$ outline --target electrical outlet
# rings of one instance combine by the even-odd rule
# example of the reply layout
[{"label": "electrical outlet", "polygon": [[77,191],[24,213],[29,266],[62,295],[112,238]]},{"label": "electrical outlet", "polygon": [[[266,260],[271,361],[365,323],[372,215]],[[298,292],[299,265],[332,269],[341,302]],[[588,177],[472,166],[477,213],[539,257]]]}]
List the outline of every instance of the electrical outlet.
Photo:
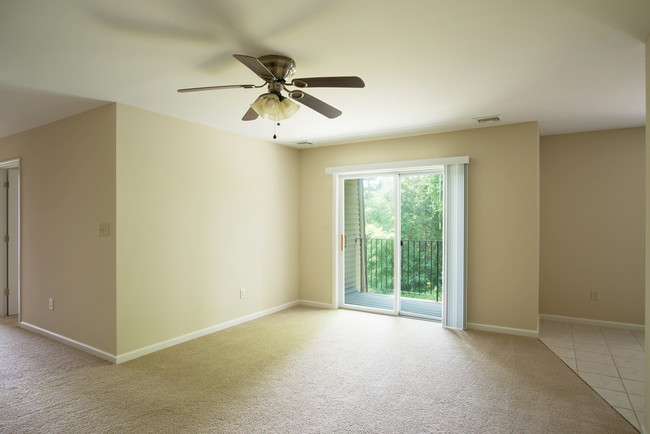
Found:
[{"label": "electrical outlet", "polygon": [[245,288],[241,288],[240,291],[240,298],[243,299],[246,297],[246,290]]},{"label": "electrical outlet", "polygon": [[98,226],[98,236],[101,237],[108,237],[109,235],[109,223],[99,223]]},{"label": "electrical outlet", "polygon": [[599,291],[595,290],[592,290],[591,293],[591,300],[594,301],[599,301]]},{"label": "electrical outlet", "polygon": [[54,305],[53,300],[53,298],[49,298],[49,310],[53,310]]}]

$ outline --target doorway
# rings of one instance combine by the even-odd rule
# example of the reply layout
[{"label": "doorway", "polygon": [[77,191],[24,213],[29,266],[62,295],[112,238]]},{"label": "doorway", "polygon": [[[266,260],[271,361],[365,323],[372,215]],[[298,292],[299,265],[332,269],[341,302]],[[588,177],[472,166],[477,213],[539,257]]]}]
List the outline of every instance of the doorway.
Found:
[{"label": "doorway", "polygon": [[20,310],[19,283],[19,166],[18,159],[6,162],[0,163],[0,218],[0,224],[2,243],[0,247],[0,285],[2,289],[0,293],[0,317],[18,315]]},{"label": "doorway", "polygon": [[350,175],[342,177],[341,189],[340,227],[344,229],[341,239],[343,261],[341,306],[349,308],[441,320],[443,308],[443,279],[444,179],[443,168],[439,169],[408,173]]}]

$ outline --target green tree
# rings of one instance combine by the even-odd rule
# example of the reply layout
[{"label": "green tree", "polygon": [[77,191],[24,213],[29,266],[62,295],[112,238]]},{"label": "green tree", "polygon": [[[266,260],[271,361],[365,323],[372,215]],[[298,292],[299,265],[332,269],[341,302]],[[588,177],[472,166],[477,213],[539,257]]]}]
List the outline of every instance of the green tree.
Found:
[{"label": "green tree", "polygon": [[442,174],[426,175],[418,175],[405,176],[401,178],[401,240],[442,240]]},{"label": "green tree", "polygon": [[364,211],[366,226],[365,228],[366,238],[383,239],[394,239],[394,194],[392,182],[392,178],[388,177],[376,177],[363,179],[364,201]]},{"label": "green tree", "polygon": [[395,220],[394,211],[394,194],[392,177],[381,177],[367,178],[363,180],[366,249],[367,269],[367,283],[370,290],[376,292],[390,292],[394,289],[393,256],[394,224]]},{"label": "green tree", "polygon": [[[439,301],[441,289],[441,249],[443,214],[443,174],[411,175],[402,177],[400,186],[401,206],[401,238],[404,243],[402,247],[402,291],[414,297]],[[392,177],[376,177],[363,180],[364,197],[365,233],[367,245],[367,272],[369,289],[374,292],[391,293],[393,288],[393,248],[394,230],[394,195]]]}]

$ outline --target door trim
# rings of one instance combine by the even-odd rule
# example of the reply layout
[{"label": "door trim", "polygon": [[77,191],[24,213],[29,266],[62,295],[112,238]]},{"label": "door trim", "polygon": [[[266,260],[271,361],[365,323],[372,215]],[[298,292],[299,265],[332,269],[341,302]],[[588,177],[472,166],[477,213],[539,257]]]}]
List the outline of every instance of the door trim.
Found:
[{"label": "door trim", "polygon": [[461,156],[459,157],[438,158],[428,159],[389,162],[355,165],[328,167],[325,171],[328,174],[342,175],[349,174],[363,175],[368,174],[391,173],[397,172],[401,173],[418,172],[427,168],[433,169],[442,166],[457,164],[469,164],[469,156]]},{"label": "door trim", "polygon": [[452,164],[469,164],[469,156],[458,156],[456,157],[448,157],[427,159],[385,162],[356,165],[339,166],[327,167],[324,173],[332,175],[332,204],[331,208],[332,212],[329,228],[325,225],[324,230],[330,229],[331,241],[331,262],[332,266],[331,279],[331,298],[333,307],[338,309],[341,305],[341,300],[339,300],[339,274],[341,269],[339,264],[340,256],[338,253],[338,241],[340,234],[339,219],[340,193],[339,189],[340,177],[347,174],[358,174],[396,172],[407,173],[411,171],[416,171],[437,170],[440,166],[444,166]]}]

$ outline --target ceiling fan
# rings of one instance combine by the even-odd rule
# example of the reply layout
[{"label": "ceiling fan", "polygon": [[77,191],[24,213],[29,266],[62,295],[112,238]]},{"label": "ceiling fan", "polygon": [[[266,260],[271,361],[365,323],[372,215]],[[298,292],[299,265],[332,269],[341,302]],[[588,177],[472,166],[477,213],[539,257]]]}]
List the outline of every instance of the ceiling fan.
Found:
[{"label": "ceiling fan", "polygon": [[[301,89],[317,87],[362,88],[366,86],[361,78],[354,76],[331,77],[291,78],[295,71],[295,61],[289,57],[278,55],[266,55],[258,58],[251,56],[239,54],[232,55],[266,82],[260,85],[245,84],[241,85],[225,85],[178,89],[179,93],[211,90],[237,88],[260,88],[268,85],[268,92],[259,96],[244,115],[242,120],[249,121],[262,117],[276,122],[288,118],[294,114],[300,106],[292,101],[294,100],[331,119],[339,116],[343,113],[334,107],[306,93]],[[287,86],[299,88],[291,91]],[[283,90],[287,95],[283,95]]]}]

